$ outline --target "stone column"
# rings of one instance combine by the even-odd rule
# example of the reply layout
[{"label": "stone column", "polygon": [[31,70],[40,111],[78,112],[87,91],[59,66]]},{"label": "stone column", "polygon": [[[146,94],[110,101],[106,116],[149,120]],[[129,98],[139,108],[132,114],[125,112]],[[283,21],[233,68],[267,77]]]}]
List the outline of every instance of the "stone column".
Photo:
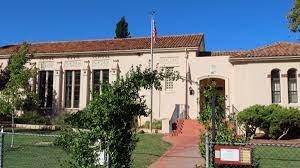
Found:
[{"label": "stone column", "polygon": [[63,80],[62,77],[63,73],[62,68],[62,62],[56,62],[56,64],[54,68],[53,85],[53,110],[54,114],[57,114],[61,112],[62,108],[62,84]]},{"label": "stone column", "polygon": [[90,70],[89,61],[84,61],[83,66],[81,71],[81,75],[80,94],[80,109],[81,109],[85,108],[88,103],[90,99]]}]

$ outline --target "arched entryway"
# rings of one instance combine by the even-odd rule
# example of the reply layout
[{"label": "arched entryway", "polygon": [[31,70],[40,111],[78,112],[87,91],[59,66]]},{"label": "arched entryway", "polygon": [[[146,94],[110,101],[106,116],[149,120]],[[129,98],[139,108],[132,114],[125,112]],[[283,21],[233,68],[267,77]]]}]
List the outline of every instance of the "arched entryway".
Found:
[{"label": "arched entryway", "polygon": [[[215,83],[216,88],[220,94],[224,96],[225,97],[226,92],[225,83],[226,83],[224,79],[218,78],[204,78],[206,79],[202,79],[199,81],[200,85],[200,103],[199,101],[200,107],[200,114],[203,111],[204,107],[205,98],[204,93],[207,88],[214,83]],[[225,108],[225,101],[224,103],[224,110]]]}]

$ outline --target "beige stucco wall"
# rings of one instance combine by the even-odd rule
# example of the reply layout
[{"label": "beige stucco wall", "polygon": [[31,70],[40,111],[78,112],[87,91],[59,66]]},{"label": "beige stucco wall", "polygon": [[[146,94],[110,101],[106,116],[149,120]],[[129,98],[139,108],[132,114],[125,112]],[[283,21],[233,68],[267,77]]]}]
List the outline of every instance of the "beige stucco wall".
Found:
[{"label": "beige stucco wall", "polygon": [[[191,74],[191,83],[188,82],[188,91],[189,118],[196,119],[199,114],[200,105],[199,104],[200,98],[198,89],[200,80],[208,78],[217,78],[224,79],[225,83],[226,109],[227,114],[231,113],[233,105],[238,111],[255,104],[271,104],[271,80],[268,76],[273,68],[280,69],[280,74],[287,74],[288,69],[293,68],[300,69],[300,62],[284,61],[278,62],[270,61],[266,62],[236,63],[229,62],[229,56],[205,56],[197,57],[197,50],[186,50],[183,49],[175,51],[167,51],[161,52],[155,51],[154,58],[154,69],[160,69],[164,67],[174,67],[174,70],[179,72],[180,76],[184,77],[189,70]],[[55,108],[57,112],[62,111],[77,111],[84,108],[87,104],[91,97],[90,93],[92,78],[92,69],[110,69],[110,82],[113,82],[116,78],[118,70],[120,75],[124,75],[129,71],[132,66],[142,66],[142,68],[150,68],[151,53],[116,53],[111,54],[76,56],[75,55],[46,57],[41,56],[30,60],[41,70],[54,70],[54,79],[53,84],[55,95]],[[165,81],[162,82],[163,87],[161,91],[154,91],[153,98],[153,119],[163,119],[165,124],[163,131],[168,133],[168,123],[174,111],[176,104],[184,105],[186,101],[186,89],[185,80],[174,81],[174,88],[170,91],[165,91]],[[80,105],[80,109],[64,109],[64,83],[65,79],[64,74],[65,70],[81,70]],[[281,105],[299,107],[300,103],[288,104],[287,85],[287,77],[281,77]],[[140,95],[145,95],[145,99],[150,107],[150,90],[142,90]],[[3,67],[7,66],[7,59],[0,59],[0,66],[3,62]],[[150,117],[144,117],[140,119],[142,125]],[[193,95],[189,94],[190,89],[195,90]],[[298,90],[300,89],[298,83]]]},{"label": "beige stucco wall", "polygon": [[[91,97],[90,92],[92,80],[92,69],[110,69],[110,82],[112,82],[116,79],[117,71],[119,70],[121,76],[126,74],[132,67],[138,66],[142,66],[142,68],[149,68],[151,56],[149,52],[142,54],[116,54],[101,56],[87,56],[83,57],[73,56],[62,56],[56,57],[56,56],[44,58],[42,54],[40,58],[34,58],[30,61],[35,64],[39,70],[54,70],[54,79],[53,83],[55,98],[55,102],[57,111],[67,111],[72,112],[80,110],[84,108]],[[162,82],[163,88],[161,91],[154,91],[153,108],[153,119],[160,119],[169,120],[175,108],[175,104],[185,104],[185,81],[179,80],[174,82],[174,88],[170,91],[165,91],[165,81]],[[76,109],[69,108],[67,109],[64,108],[65,80],[65,76],[64,72],[67,70],[81,70],[80,100],[80,107]],[[186,57],[187,53],[183,49],[182,51],[170,52],[155,52],[154,57],[154,69],[160,69],[164,67],[174,67],[174,70],[179,72],[180,76],[185,76],[186,70]],[[150,91],[141,90],[141,95],[145,95],[145,98],[150,108]],[[191,57],[196,57],[196,51],[191,51],[187,54]],[[197,118],[197,112],[191,111],[191,118]],[[140,124],[143,124],[150,117],[143,117]],[[193,106],[191,109],[195,109]]]},{"label": "beige stucco wall", "polygon": [[[190,63],[192,80],[197,82],[199,83],[201,79],[212,78],[219,78],[225,80],[225,95],[226,99],[225,103],[226,103],[227,114],[229,113],[231,102],[232,96],[232,77],[233,67],[231,63],[229,61],[229,57],[227,56],[222,56],[224,57],[218,56],[213,57],[209,56],[206,56],[202,57],[191,57],[189,63]],[[191,111],[197,111],[199,112],[200,107],[198,102],[201,100],[197,99],[199,100],[196,99],[199,98],[199,94],[197,95],[195,94],[194,96],[190,96]],[[198,92],[195,93],[199,93],[197,90],[198,88],[197,84],[192,84],[191,87],[196,91]],[[194,114],[194,116],[198,116],[198,112],[197,114]]]},{"label": "beige stucco wall", "polygon": [[[249,106],[256,104],[272,104],[271,95],[271,79],[267,76],[270,75],[272,70],[276,68],[280,70],[281,77],[280,81],[281,85],[281,101],[280,105],[294,107],[300,107],[299,99],[297,103],[288,103],[288,94],[287,77],[282,77],[283,74],[287,74],[287,72],[290,68],[294,68],[299,70],[300,66],[299,62],[294,62],[290,61],[290,62],[283,61],[279,62],[270,61],[268,62],[251,63],[237,64],[234,65],[233,88],[233,103],[238,110],[240,111]],[[297,75],[297,79],[298,95],[299,93],[299,80]]]}]

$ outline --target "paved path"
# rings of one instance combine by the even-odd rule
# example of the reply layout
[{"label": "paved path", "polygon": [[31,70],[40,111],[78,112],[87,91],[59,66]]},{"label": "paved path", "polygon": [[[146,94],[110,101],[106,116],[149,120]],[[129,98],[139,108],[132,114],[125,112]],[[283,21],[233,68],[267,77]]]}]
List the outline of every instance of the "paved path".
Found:
[{"label": "paved path", "polygon": [[202,165],[204,162],[200,155],[199,148],[199,137],[200,131],[202,127],[199,125],[197,121],[191,120],[185,120],[184,125],[182,130],[182,134],[181,134],[177,136],[172,136],[166,135],[164,136],[164,140],[171,143],[173,145],[160,159],[150,166],[150,168],[195,168],[195,165]]}]

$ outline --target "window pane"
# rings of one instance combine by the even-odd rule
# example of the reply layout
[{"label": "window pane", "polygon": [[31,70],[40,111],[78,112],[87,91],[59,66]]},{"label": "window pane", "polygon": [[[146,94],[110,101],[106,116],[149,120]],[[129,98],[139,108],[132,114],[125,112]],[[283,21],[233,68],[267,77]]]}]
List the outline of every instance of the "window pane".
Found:
[{"label": "window pane", "polygon": [[271,85],[272,103],[280,103],[281,101],[281,96],[280,75],[279,70],[272,70],[271,73]]},{"label": "window pane", "polygon": [[74,94],[74,107],[72,108],[79,108],[80,94],[80,72],[81,71],[77,70],[75,72],[75,79]]},{"label": "window pane", "polygon": [[280,77],[280,75],[279,70],[272,70],[271,75],[271,76],[274,80],[275,78],[279,79]]},{"label": "window pane", "polygon": [[[165,90],[172,90],[173,88],[173,80],[170,78],[166,78],[165,83]],[[174,71],[174,67],[166,67],[166,73],[172,73]]]},{"label": "window pane", "polygon": [[95,92],[99,92],[100,90],[100,70],[94,70],[93,73],[93,94]]},{"label": "window pane", "polygon": [[296,70],[294,69],[292,69],[288,71],[288,97],[289,103],[296,103],[298,102],[297,85]]},{"label": "window pane", "polygon": [[66,85],[65,90],[65,107],[67,108],[71,108],[71,103],[72,99],[71,101],[72,95],[72,71],[66,71],[65,76],[66,81],[65,82]]},{"label": "window pane", "polygon": [[103,76],[103,80],[102,78],[104,84],[104,82],[110,83],[109,82],[109,70],[103,70],[103,74],[102,72]]},{"label": "window pane", "polygon": [[45,99],[46,83],[46,71],[40,71],[39,74],[39,81],[38,92],[40,103],[40,107],[44,107],[45,105]]},{"label": "window pane", "polygon": [[97,92],[101,92],[101,83],[105,83],[105,82],[109,83],[109,70],[107,69],[103,69],[105,70],[94,70],[93,73],[93,93]]},{"label": "window pane", "polygon": [[49,71],[47,72],[48,74],[48,79],[47,94],[47,100],[46,107],[51,108],[52,108],[53,92],[53,71]]},{"label": "window pane", "polygon": [[292,69],[288,71],[288,78],[296,78],[296,70],[294,69]]}]

